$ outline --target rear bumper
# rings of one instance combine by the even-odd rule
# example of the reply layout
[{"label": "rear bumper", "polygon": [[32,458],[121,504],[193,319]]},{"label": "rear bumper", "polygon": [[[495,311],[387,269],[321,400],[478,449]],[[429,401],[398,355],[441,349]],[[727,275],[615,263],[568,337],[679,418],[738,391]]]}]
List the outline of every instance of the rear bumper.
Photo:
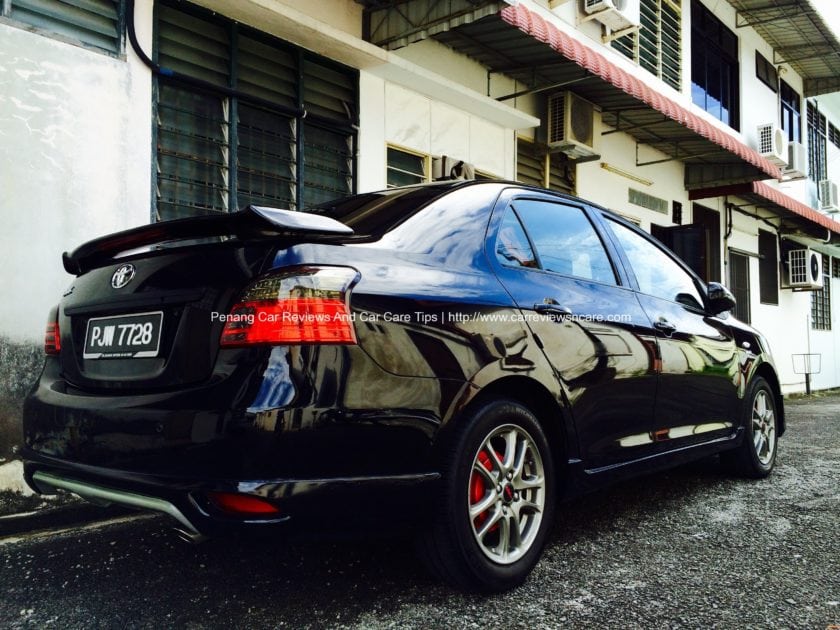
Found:
[{"label": "rear bumper", "polygon": [[106,487],[59,476],[43,471],[37,471],[32,474],[32,484],[40,494],[52,494],[60,490],[71,492],[97,505],[108,506],[113,504],[166,514],[175,519],[183,529],[181,531],[194,541],[200,540],[203,536],[181,510],[172,503],[163,499]]},{"label": "rear bumper", "polygon": [[[101,468],[59,460],[26,450],[22,454],[24,458],[24,474],[28,484],[40,494],[53,494],[57,491],[69,491],[95,504],[104,505],[116,504],[141,510],[162,513],[172,518],[177,529],[186,537],[194,541],[244,527],[266,529],[274,526],[331,529],[337,518],[342,526],[355,521],[362,526],[366,517],[378,520],[390,514],[409,516],[419,514],[430,499],[440,475],[436,473],[327,478],[242,480],[215,480],[163,477],[121,470]],[[218,509],[208,498],[209,492],[230,492],[248,495],[267,500],[278,507],[278,513],[268,516],[231,514]]]}]

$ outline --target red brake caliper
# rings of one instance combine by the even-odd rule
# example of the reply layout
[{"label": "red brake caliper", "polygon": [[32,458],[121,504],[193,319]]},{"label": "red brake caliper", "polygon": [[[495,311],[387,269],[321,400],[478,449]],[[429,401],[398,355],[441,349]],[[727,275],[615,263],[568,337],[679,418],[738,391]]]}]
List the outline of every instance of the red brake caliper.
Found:
[{"label": "red brake caliper", "polygon": [[[487,488],[485,478],[479,473],[473,472],[470,481],[470,503],[473,505],[479,502],[484,498]],[[478,461],[489,473],[492,469],[491,459],[484,450],[478,453]],[[480,528],[489,517],[489,510],[486,510],[476,516],[474,523],[476,528]],[[499,527],[495,524],[489,531],[493,531]],[[497,454],[501,460],[501,455]]]}]

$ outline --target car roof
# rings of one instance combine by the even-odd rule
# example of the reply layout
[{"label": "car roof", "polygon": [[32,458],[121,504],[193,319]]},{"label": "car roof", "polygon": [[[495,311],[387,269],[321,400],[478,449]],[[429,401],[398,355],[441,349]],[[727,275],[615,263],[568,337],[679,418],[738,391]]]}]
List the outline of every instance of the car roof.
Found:
[{"label": "car roof", "polygon": [[621,215],[615,211],[600,205],[590,200],[568,193],[532,185],[512,180],[498,179],[464,180],[445,180],[415,184],[387,189],[388,190],[417,188],[415,189],[434,187],[452,190],[470,186],[496,186],[511,187],[555,197],[562,200],[584,204],[604,212],[612,217],[630,223]]}]

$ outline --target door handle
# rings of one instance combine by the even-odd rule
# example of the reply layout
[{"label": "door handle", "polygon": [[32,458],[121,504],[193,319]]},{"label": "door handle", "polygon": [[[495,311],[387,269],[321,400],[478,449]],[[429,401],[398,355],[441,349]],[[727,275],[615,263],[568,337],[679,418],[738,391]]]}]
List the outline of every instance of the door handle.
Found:
[{"label": "door handle", "polygon": [[567,307],[560,305],[557,301],[552,298],[546,298],[543,303],[538,303],[534,305],[534,310],[538,313],[557,315],[564,317],[572,316],[572,311]]},{"label": "door handle", "polygon": [[677,329],[676,325],[667,320],[666,318],[661,316],[653,325],[656,329],[660,331],[669,335],[676,331]]}]

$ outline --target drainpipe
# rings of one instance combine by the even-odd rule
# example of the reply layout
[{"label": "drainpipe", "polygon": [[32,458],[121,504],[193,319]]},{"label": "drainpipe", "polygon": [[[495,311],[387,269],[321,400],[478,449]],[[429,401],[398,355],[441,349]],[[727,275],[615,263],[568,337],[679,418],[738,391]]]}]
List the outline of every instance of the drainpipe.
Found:
[{"label": "drainpipe", "polygon": [[174,78],[184,83],[225,95],[229,97],[239,98],[245,96],[249,101],[266,106],[273,110],[285,113],[292,116],[306,117],[307,111],[302,108],[289,108],[252,95],[247,95],[238,90],[213,83],[180,73],[170,68],[162,67],[151,59],[142,48],[137,37],[135,23],[135,0],[127,0],[126,7],[126,28],[129,41],[133,50],[140,60],[156,75],[169,78]]},{"label": "drainpipe", "polygon": [[[728,242],[733,230],[733,213],[732,204],[729,203],[727,195],[724,199],[724,203],[726,227],[726,231],[723,240],[723,244],[724,278],[728,279],[729,251]],[[724,281],[723,284],[729,286],[729,281]]]}]

